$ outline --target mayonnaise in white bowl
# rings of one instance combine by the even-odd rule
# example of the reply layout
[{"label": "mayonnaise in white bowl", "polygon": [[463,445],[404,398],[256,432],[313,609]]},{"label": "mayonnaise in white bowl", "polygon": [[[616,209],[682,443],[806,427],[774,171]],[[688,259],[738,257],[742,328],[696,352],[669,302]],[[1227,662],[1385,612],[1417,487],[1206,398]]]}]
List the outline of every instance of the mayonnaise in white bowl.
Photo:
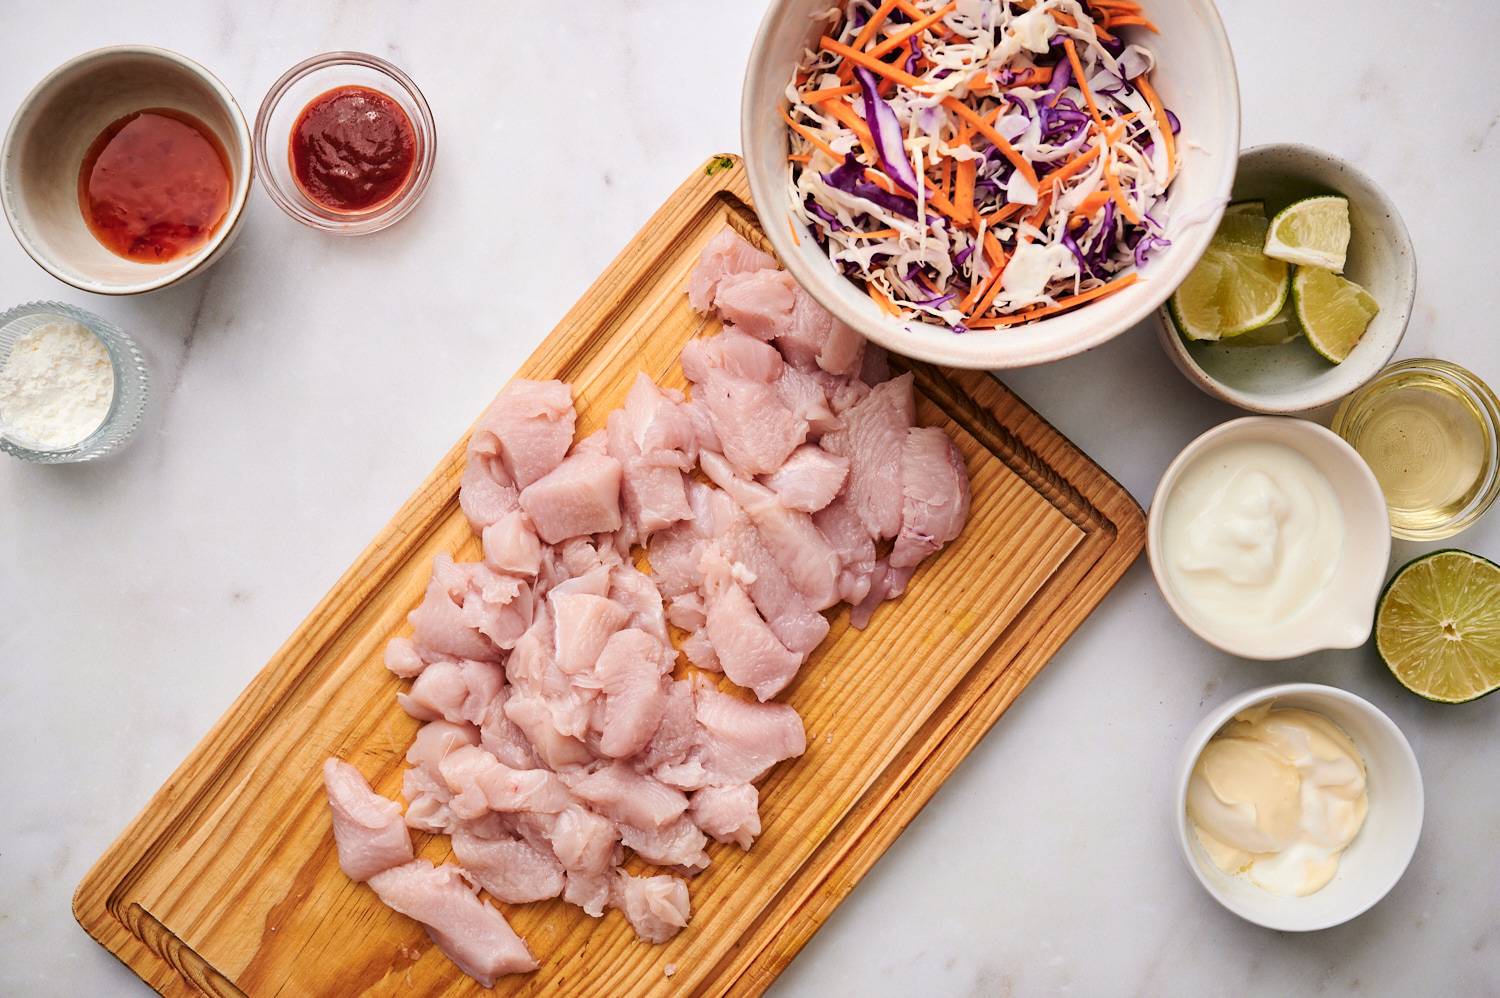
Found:
[{"label": "mayonnaise in white bowl", "polygon": [[1192,631],[1223,650],[1251,659],[1283,659],[1330,647],[1354,647],[1367,640],[1389,556],[1389,519],[1377,481],[1357,453],[1329,430],[1308,421],[1282,417],[1247,417],[1219,425],[1189,444],[1163,475],[1150,511],[1147,546],[1152,568],[1167,603]]}]

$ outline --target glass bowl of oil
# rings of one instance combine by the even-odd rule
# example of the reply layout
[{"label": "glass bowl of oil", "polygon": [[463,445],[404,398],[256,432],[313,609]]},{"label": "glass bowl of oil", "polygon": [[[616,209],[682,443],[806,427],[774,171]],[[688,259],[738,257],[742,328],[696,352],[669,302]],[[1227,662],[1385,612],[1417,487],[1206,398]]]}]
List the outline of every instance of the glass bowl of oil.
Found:
[{"label": "glass bowl of oil", "polygon": [[1451,537],[1474,523],[1500,495],[1500,403],[1491,389],[1472,372],[1444,360],[1411,359],[1386,367],[1371,382],[1345,399],[1334,417],[1332,429],[1350,443],[1370,465],[1386,498],[1394,537],[1410,540],[1438,540]]}]

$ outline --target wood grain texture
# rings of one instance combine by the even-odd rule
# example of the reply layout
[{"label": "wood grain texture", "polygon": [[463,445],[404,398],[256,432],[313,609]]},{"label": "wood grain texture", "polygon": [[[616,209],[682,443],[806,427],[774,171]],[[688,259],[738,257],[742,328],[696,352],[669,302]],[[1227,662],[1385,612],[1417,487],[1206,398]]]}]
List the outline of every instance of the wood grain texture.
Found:
[{"label": "wood grain texture", "polygon": [[[764,833],[751,851],[713,844],[711,867],[691,882],[693,923],[666,946],[641,944],[617,912],[596,921],[560,901],[501,908],[543,964],[535,974],[501,980],[495,991],[511,994],[759,994],[783,968],[1142,550],[1144,515],[1123,489],[990,376],[911,364],[918,390],[918,422],[942,427],[957,440],[973,482],[973,518],[958,541],[919,569],[904,599],[883,606],[862,634],[838,611],[828,637],[783,696],[803,716],[810,739],[805,756],[777,767],[761,785]],[[480,549],[456,503],[465,442],[460,441],[90,872],[75,895],[74,911],[84,928],[162,994],[233,995],[474,994],[482,990],[444,959],[416,924],[384,908],[369,889],[346,880],[339,871],[317,767],[331,753],[354,763],[382,794],[399,796],[404,751],[417,727],[393,702],[400,683],[380,665],[384,642],[407,629],[405,614],[419,601],[435,552],[476,559]],[[573,383],[582,434],[601,426],[640,369],[663,384],[684,386],[677,355],[687,339],[717,327],[691,310],[682,291],[700,249],[726,223],[763,246],[740,165],[696,174],[666,203],[517,373]],[[419,853],[439,862],[449,856],[445,837],[416,836]]]}]

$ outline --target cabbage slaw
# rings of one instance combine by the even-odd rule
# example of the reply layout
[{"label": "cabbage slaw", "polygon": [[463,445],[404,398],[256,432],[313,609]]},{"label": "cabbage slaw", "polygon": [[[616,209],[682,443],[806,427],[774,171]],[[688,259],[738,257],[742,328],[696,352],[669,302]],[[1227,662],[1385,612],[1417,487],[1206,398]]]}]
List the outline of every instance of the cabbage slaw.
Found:
[{"label": "cabbage slaw", "polygon": [[1150,51],[1115,34],[1126,29],[1156,30],[1133,0],[849,0],[829,12],[829,26],[787,86],[790,209],[840,269],[891,315],[942,322],[955,332],[1014,325],[1073,308],[1134,283],[1153,251],[1165,245],[1165,196],[1178,167],[1175,116],[1163,106],[1148,81],[1155,60]]}]

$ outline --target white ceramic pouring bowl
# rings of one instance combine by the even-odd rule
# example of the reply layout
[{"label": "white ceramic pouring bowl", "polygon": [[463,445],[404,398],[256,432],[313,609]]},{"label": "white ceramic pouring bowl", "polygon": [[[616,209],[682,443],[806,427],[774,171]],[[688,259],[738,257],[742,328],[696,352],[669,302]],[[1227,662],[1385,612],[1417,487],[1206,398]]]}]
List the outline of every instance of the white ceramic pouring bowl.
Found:
[{"label": "white ceramic pouring bowl", "polygon": [[[1251,659],[1276,660],[1292,658],[1321,649],[1358,647],[1370,637],[1376,605],[1387,571],[1391,543],[1389,517],[1383,493],[1367,464],[1349,444],[1321,425],[1292,417],[1251,416],[1228,421],[1207,431],[1187,445],[1162,475],[1148,517],[1147,549],[1152,571],[1166,602],[1185,625],[1204,640],[1228,653]],[[1305,457],[1327,477],[1342,511],[1344,535],[1339,564],[1329,585],[1313,598],[1312,604],[1275,627],[1226,624],[1199,614],[1173,587],[1164,554],[1164,521],[1173,490],[1185,471],[1220,447],[1239,441],[1263,441],[1287,445]]]},{"label": "white ceramic pouring bowl", "polygon": [[[1382,899],[1400,879],[1415,852],[1423,821],[1424,793],[1420,769],[1409,743],[1391,719],[1369,702],[1346,691],[1323,685],[1296,683],[1255,688],[1227,701],[1208,714],[1189,736],[1180,759],[1173,801],[1175,833],[1189,868],[1212,897],[1230,911],[1255,924],[1282,931],[1311,931],[1332,927],[1358,916]],[[1264,891],[1244,877],[1225,874],[1208,857],[1194,831],[1186,809],[1188,782],[1199,755],[1212,736],[1239,712],[1273,699],[1278,706],[1302,708],[1324,715],[1350,736],[1366,764],[1369,807],[1364,825],[1342,857],[1335,878],[1321,890],[1305,897],[1284,897]]]}]

